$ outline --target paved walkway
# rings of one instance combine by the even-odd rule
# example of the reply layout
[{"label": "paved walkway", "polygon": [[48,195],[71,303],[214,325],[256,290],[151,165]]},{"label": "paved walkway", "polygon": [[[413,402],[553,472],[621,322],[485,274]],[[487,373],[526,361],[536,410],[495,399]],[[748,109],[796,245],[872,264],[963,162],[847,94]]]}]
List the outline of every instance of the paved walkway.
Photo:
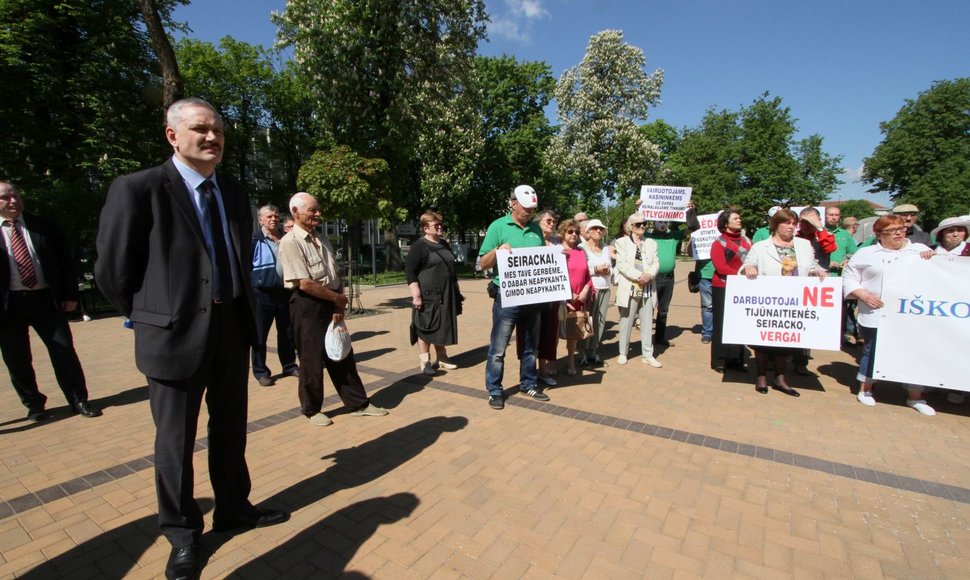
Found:
[{"label": "paved walkway", "polygon": [[[249,462],[255,502],[292,510],[293,518],[283,525],[232,535],[206,532],[202,542],[209,556],[202,578],[332,577],[413,578],[628,578],[707,577],[968,578],[970,572],[970,405],[948,405],[941,394],[928,395],[939,415],[927,418],[906,407],[902,390],[877,387],[878,406],[869,410],[854,400],[854,352],[816,352],[811,366],[821,377],[791,382],[802,387],[800,398],[754,392],[752,376],[712,373],[697,331],[698,301],[683,284],[689,265],[681,263],[670,318],[675,346],[658,355],[665,368],[616,364],[616,325],[610,327],[606,350],[610,367],[563,380],[545,405],[513,393],[504,412],[487,406],[482,378],[491,314],[484,281],[464,281],[465,313],[460,319],[460,344],[451,352],[462,368],[431,378],[418,374],[417,355],[407,342],[410,297],[404,286],[364,291],[364,305],[381,308],[381,314],[350,320],[359,367],[375,403],[392,410],[385,418],[358,418],[343,414],[329,384],[325,388],[335,425],[313,428],[297,411],[295,379],[282,379],[271,389],[250,382]],[[144,379],[133,366],[133,337],[116,317],[71,325],[94,400],[106,413],[96,420],[70,415],[56,386],[42,345],[35,344],[35,366],[55,419],[29,425],[4,371],[0,373],[0,577],[145,578],[161,576],[170,549],[156,528],[152,459],[153,434]],[[197,493],[211,523],[211,495],[201,428],[196,459]],[[508,388],[515,384],[514,362],[506,376]]]}]

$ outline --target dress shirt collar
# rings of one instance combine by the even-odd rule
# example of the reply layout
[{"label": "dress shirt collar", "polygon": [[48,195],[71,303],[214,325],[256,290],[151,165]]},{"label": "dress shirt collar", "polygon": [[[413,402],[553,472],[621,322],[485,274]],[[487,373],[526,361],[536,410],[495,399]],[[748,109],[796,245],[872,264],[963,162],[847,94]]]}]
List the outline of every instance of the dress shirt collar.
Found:
[{"label": "dress shirt collar", "polygon": [[200,185],[207,179],[213,182],[217,190],[219,188],[215,172],[209,177],[203,176],[182,162],[173,154],[172,160],[175,167],[183,179],[192,189],[197,191]]}]

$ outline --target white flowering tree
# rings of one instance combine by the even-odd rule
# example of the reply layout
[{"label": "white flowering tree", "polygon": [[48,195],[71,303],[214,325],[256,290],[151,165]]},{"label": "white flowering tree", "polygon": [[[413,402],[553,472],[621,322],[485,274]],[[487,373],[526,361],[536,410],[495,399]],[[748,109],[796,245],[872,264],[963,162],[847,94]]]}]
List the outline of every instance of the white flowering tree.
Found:
[{"label": "white flowering tree", "polygon": [[591,37],[583,60],[575,67],[566,70],[560,78],[555,91],[560,129],[547,150],[547,160],[552,170],[561,173],[569,182],[582,201],[582,207],[595,208],[601,196],[610,199],[629,197],[637,193],[641,185],[649,181],[659,168],[660,159],[659,150],[637,126],[647,120],[649,107],[659,103],[664,71],[659,69],[650,74],[645,70],[646,60],[642,49],[623,42],[623,33],[618,30],[605,30]]}]

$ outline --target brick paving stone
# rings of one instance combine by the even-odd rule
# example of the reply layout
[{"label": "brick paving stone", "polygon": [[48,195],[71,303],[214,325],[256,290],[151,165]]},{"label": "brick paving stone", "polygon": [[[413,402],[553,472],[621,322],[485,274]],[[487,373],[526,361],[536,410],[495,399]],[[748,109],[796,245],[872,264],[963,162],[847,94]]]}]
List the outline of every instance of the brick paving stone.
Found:
[{"label": "brick paving stone", "polygon": [[[466,309],[460,321],[462,342],[449,350],[463,367],[428,380],[417,374],[413,350],[399,331],[409,324],[408,296],[404,286],[364,291],[367,305],[385,304],[382,315],[349,319],[362,376],[376,402],[388,401],[391,416],[364,420],[335,413],[335,426],[312,430],[298,413],[294,379],[281,379],[273,389],[250,385],[251,430],[247,456],[254,482],[252,500],[295,510],[288,524],[243,533],[220,545],[210,558],[202,578],[220,578],[242,569],[247,577],[265,577],[265,564],[291,578],[311,577],[337,566],[376,578],[723,577],[966,577],[970,539],[970,411],[929,395],[939,415],[925,419],[904,406],[903,393],[877,387],[878,407],[863,410],[849,393],[855,363],[849,353],[814,351],[811,367],[824,371],[817,381],[825,390],[803,389],[799,399],[755,395],[747,375],[716,375],[705,368],[706,350],[690,329],[698,322],[697,297],[686,292],[682,281],[691,264],[681,263],[669,320],[677,346],[660,353],[664,369],[612,365],[550,390],[551,404],[540,404],[513,393],[500,414],[485,405],[482,361],[490,320],[483,283],[462,283]],[[88,558],[112,547],[103,564],[132,578],[158,576],[169,553],[167,542],[157,536],[151,455],[153,431],[144,381],[132,364],[132,336],[115,317],[71,325],[95,401],[105,409],[104,419],[88,420],[66,415],[45,356],[36,357],[38,377],[55,410],[55,421],[28,427],[9,383],[0,386],[0,575],[15,575],[44,562],[74,561],[89,578],[105,572]],[[196,455],[197,495],[212,498],[204,450]],[[418,505],[397,501],[392,522],[373,503],[411,493]],[[605,346],[608,360],[615,364],[615,307]],[[445,417],[462,418],[458,429],[437,431]],[[19,529],[26,536],[15,547],[2,540]],[[327,382],[328,412],[341,406]],[[505,385],[513,386],[516,363],[512,354]],[[202,410],[199,437],[205,438],[206,410]]]}]

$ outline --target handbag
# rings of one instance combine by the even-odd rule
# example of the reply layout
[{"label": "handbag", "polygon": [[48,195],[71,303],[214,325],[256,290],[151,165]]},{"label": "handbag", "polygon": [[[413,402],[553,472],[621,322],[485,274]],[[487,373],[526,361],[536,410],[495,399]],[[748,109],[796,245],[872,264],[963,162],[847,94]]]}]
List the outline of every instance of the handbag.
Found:
[{"label": "handbag", "polygon": [[701,277],[699,272],[695,270],[688,273],[687,281],[688,287],[690,293],[698,293]]},{"label": "handbag", "polygon": [[584,309],[576,310],[570,310],[565,303],[560,305],[559,318],[559,338],[567,340],[585,340],[593,335],[593,331],[591,321],[589,315]]}]

